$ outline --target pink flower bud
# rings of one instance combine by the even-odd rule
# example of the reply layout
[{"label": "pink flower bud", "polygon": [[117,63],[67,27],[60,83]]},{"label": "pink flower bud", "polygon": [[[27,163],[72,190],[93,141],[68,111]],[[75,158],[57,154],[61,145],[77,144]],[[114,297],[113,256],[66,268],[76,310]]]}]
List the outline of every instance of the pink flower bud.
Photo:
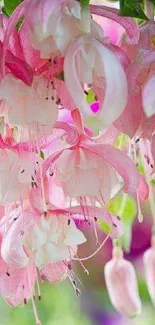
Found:
[{"label": "pink flower bud", "polygon": [[112,260],[107,263],[105,267],[105,279],[108,292],[112,303],[115,309],[119,312],[127,317],[134,317],[140,314],[141,310],[141,301],[139,296],[136,276],[134,268],[132,264],[124,259],[122,251],[120,248],[115,248],[113,254]]},{"label": "pink flower bud", "polygon": [[148,290],[151,300],[154,306],[155,306],[155,247],[150,247],[144,254],[143,261],[144,265],[145,277]]}]

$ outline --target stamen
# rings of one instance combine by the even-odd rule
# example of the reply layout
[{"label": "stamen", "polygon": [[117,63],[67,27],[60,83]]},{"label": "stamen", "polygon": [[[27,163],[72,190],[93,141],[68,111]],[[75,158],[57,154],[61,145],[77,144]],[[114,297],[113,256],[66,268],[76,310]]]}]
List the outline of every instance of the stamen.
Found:
[{"label": "stamen", "polygon": [[[88,275],[89,275],[89,272],[84,265],[81,260],[80,260],[75,252],[72,247],[69,247],[69,250],[73,250],[72,251],[76,257],[76,259],[80,264],[83,269],[85,274]],[[71,254],[70,253],[70,255],[71,255]]]},{"label": "stamen", "polygon": [[140,199],[137,191],[137,201],[138,215],[138,220],[141,224],[143,222],[143,218],[144,218],[142,213],[140,203]]},{"label": "stamen", "polygon": [[41,325],[41,321],[39,319],[36,307],[35,302],[33,296],[31,296],[31,299],[34,313],[36,324],[37,325]]},{"label": "stamen", "polygon": [[41,301],[41,296],[40,285],[39,285],[38,272],[37,274],[36,280],[37,284],[38,296],[39,301],[40,299]]},{"label": "stamen", "polygon": [[104,240],[100,246],[95,252],[88,256],[84,258],[81,258],[77,257],[79,258],[75,257],[75,259],[73,256],[72,260],[79,261],[79,262],[88,260],[95,256],[103,247],[105,243],[106,243],[110,236],[111,232],[111,230]]},{"label": "stamen", "polygon": [[79,296],[81,295],[81,293],[80,289],[76,286],[76,282],[72,279],[70,275],[68,275],[68,277],[72,285],[76,295]]}]

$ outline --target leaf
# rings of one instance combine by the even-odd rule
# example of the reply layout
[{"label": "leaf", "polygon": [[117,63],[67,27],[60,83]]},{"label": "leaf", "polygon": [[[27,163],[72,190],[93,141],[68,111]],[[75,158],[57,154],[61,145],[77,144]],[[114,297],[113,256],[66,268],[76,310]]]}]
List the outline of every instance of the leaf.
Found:
[{"label": "leaf", "polygon": [[4,9],[6,13],[10,16],[11,16],[11,15],[17,6],[22,2],[24,1],[22,0],[4,0]]},{"label": "leaf", "polygon": [[[136,204],[134,200],[131,196],[125,194],[124,195],[126,195],[126,199],[123,210],[121,216],[123,222],[129,222],[130,224],[130,220],[132,223],[136,215],[137,211]],[[114,214],[116,215],[120,215],[121,205],[122,203],[123,205],[123,195],[120,195],[114,200],[111,200],[111,201],[108,206],[109,211]]]},{"label": "leaf", "polygon": [[101,230],[103,230],[107,235],[109,233],[111,229],[109,225],[105,222],[103,221],[99,221],[99,225]]},{"label": "leaf", "polygon": [[[132,225],[137,212],[137,209],[135,201],[134,202],[133,198],[126,194],[122,194],[124,195],[119,195],[116,199],[110,202],[108,207],[111,213],[115,214],[120,216],[122,220],[124,228],[124,233],[122,237],[121,238],[121,243],[124,250],[124,251],[128,253],[130,251],[130,247],[132,239]],[[123,207],[122,209],[122,205],[123,203]],[[121,216],[120,214],[121,211]]]},{"label": "leaf", "polygon": [[130,248],[132,239],[132,223],[124,223],[124,233],[122,237],[121,238],[122,247],[125,252],[128,253],[130,252]]},{"label": "leaf", "polygon": [[80,2],[83,7],[87,7],[89,4],[90,0],[80,0]]},{"label": "leaf", "polygon": [[143,10],[139,2],[135,0],[120,0],[120,9],[119,13],[121,16],[125,16],[139,18],[139,19],[148,20],[148,19]]}]

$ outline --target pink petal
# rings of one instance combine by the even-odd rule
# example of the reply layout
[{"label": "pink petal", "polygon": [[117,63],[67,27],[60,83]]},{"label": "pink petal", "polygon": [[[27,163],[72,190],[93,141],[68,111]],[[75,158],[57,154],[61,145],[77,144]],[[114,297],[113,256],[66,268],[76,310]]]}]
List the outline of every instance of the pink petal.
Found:
[{"label": "pink petal", "polygon": [[24,299],[29,300],[33,294],[35,282],[36,280],[36,269],[34,265],[33,264],[29,264],[26,268],[20,269],[16,269],[12,267],[8,266],[8,263],[7,265],[1,257],[0,260],[0,292],[3,297],[7,302],[9,304],[12,306],[16,306],[24,303]]},{"label": "pink petal", "polygon": [[155,84],[155,75],[154,75],[149,78],[148,79],[143,88],[142,95],[142,100],[144,111],[147,117],[150,117],[155,114],[155,96],[154,92]]},{"label": "pink petal", "polygon": [[105,91],[104,101],[99,113],[95,116],[98,121],[101,125],[107,126],[111,124],[120,116],[124,109],[127,101],[127,83],[125,74],[123,69],[120,63],[117,59],[113,52],[108,49],[96,39],[92,38],[88,39],[82,36],[75,40],[67,49],[64,64],[65,81],[70,94],[74,100],[77,107],[82,111],[85,116],[93,116],[88,104],[86,103],[84,91],[82,87],[78,78],[78,73],[76,70],[76,56],[85,44],[89,44],[93,48],[100,57],[101,61],[101,71],[103,71],[103,76],[105,79],[106,86]]},{"label": "pink petal", "polygon": [[8,45],[10,37],[12,33],[13,32],[14,32],[16,25],[20,19],[23,15],[24,13],[24,9],[25,5],[27,2],[27,0],[26,0],[20,4],[15,10],[13,14],[10,18],[6,29],[5,34],[3,45],[2,64],[2,72],[4,76],[5,74],[5,58]]},{"label": "pink petal", "polygon": [[[8,50],[6,52],[6,59],[5,57],[6,62],[5,63],[6,65],[17,78],[22,80],[23,82],[29,86],[31,86],[33,79],[33,74],[31,69],[29,65],[23,60],[16,57]],[[0,53],[2,53],[2,44],[0,41]]]},{"label": "pink petal", "polygon": [[138,42],[139,38],[139,27],[135,20],[131,18],[126,17],[122,17],[118,15],[118,10],[114,8],[106,7],[108,6],[98,5],[90,5],[91,13],[97,15],[102,16],[106,18],[108,18],[117,22],[126,30],[127,36],[127,42],[130,44],[135,44]]},{"label": "pink petal", "polygon": [[42,273],[46,276],[47,280],[51,283],[55,283],[60,282],[66,279],[68,272],[68,268],[67,263],[63,262],[56,262],[58,263],[53,263],[49,264],[41,270],[41,274]]},{"label": "pink petal", "polygon": [[140,184],[138,190],[138,194],[141,200],[147,200],[149,196],[149,186],[146,180],[144,175],[141,175],[140,178]]},{"label": "pink petal", "polygon": [[128,102],[124,111],[120,117],[119,118],[114,124],[115,127],[121,132],[126,134],[131,138],[134,136],[139,127],[142,120],[143,114],[142,104],[141,95],[138,91],[138,93],[134,93],[134,92],[129,95]]},{"label": "pink petal", "polygon": [[99,144],[97,145],[92,143],[84,142],[86,143],[82,143],[82,147],[86,148],[97,154],[99,156],[103,158],[103,162],[104,160],[108,163],[120,174],[123,179],[125,184],[123,189],[125,192],[134,193],[136,192],[139,186],[140,182],[140,175],[135,165],[131,159],[123,152],[116,148],[111,146],[112,145],[104,144],[105,145]]},{"label": "pink petal", "polygon": [[14,211],[14,219],[15,219],[12,224],[7,231],[3,238],[2,242],[1,253],[3,258],[5,262],[9,264],[10,266],[18,268],[23,268],[28,265],[29,259],[23,248],[24,233],[29,227],[33,221],[34,219],[34,213],[30,212],[25,212],[23,216],[22,217],[22,213],[19,215],[17,221],[16,218],[16,208]]}]

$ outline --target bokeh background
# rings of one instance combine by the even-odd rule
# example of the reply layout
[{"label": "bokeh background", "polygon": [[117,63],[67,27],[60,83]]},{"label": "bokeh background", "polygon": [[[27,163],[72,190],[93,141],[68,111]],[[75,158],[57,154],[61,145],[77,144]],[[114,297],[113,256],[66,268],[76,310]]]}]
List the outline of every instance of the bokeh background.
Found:
[{"label": "bokeh background", "polygon": [[[132,199],[128,199],[124,210],[123,215],[125,226],[124,246],[126,246],[126,250],[125,257],[131,261],[135,266],[138,278],[139,290],[143,305],[143,311],[141,315],[135,319],[129,320],[118,314],[113,308],[108,297],[104,280],[104,265],[111,257],[111,250],[112,246],[110,240],[106,244],[99,254],[90,260],[85,265],[90,272],[89,277],[85,275],[80,265],[74,264],[75,273],[81,282],[80,287],[82,293],[80,297],[76,296],[72,287],[69,281],[53,285],[46,283],[41,284],[41,289],[42,301],[36,300],[36,304],[41,321],[43,325],[151,325],[155,324],[155,310],[150,301],[144,278],[142,258],[145,250],[150,246],[151,224],[150,212],[148,202],[142,207],[144,218],[144,222],[140,225],[136,219],[136,204]],[[31,325],[35,324],[32,306],[30,301],[26,306],[24,305],[17,308],[10,308],[0,297],[0,325]],[[97,20],[104,27],[104,35],[109,38],[111,42],[116,43],[121,35],[124,31],[117,23],[111,22],[107,19],[102,18]],[[83,246],[79,252],[79,256],[87,256],[96,249],[96,245],[94,235],[90,228],[83,229],[88,239],[88,243]],[[101,3],[110,6],[117,6],[117,2],[109,2],[101,0],[95,0],[91,3]],[[120,207],[122,198],[121,197],[112,208],[116,213]],[[104,235],[101,224],[98,230],[100,242],[104,239]],[[127,251],[131,241],[131,252]],[[123,300],[123,291],[122,298]]]}]

